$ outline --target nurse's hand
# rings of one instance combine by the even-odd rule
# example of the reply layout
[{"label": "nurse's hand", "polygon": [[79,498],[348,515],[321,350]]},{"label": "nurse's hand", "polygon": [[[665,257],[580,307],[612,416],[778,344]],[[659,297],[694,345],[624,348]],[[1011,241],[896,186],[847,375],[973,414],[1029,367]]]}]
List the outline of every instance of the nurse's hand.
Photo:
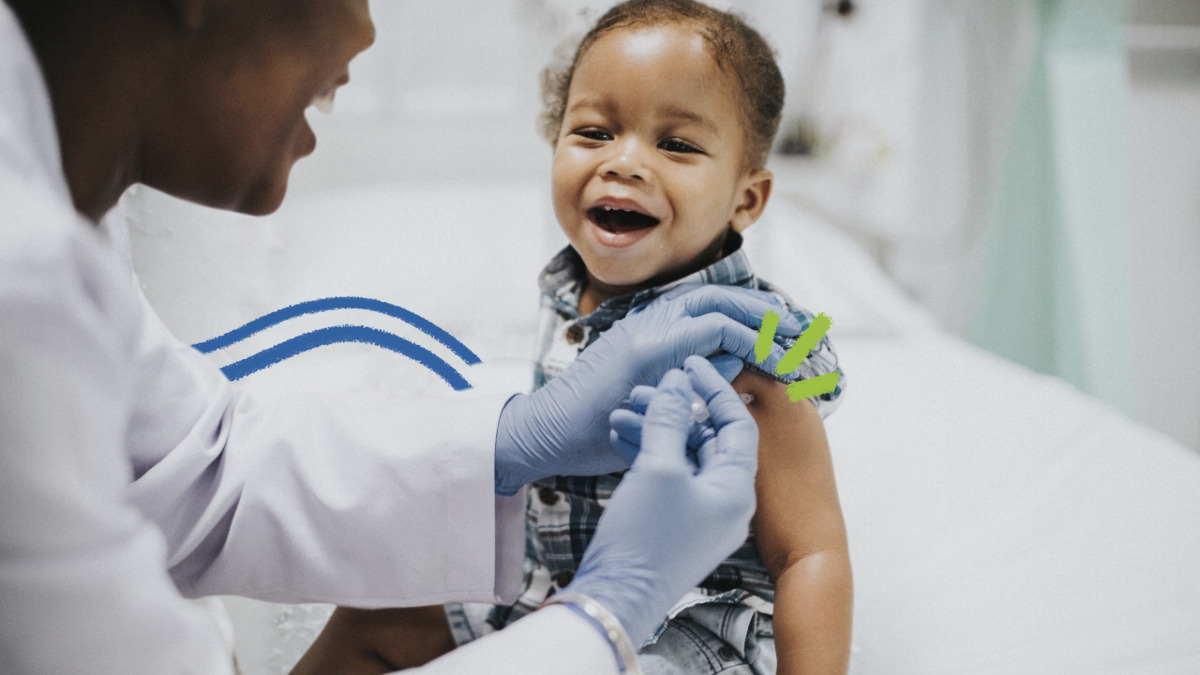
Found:
[{"label": "nurse's hand", "polygon": [[[688,355],[713,356],[726,381],[734,379],[744,362],[754,362],[757,333],[766,310],[772,310],[782,317],[777,332],[793,337],[801,333],[800,323],[771,295],[734,287],[694,286],[674,288],[641,310],[617,322],[559,376],[531,395],[513,397],[501,412],[496,443],[496,493],[511,494],[527,482],[553,475],[597,475],[625,469],[634,458],[613,448],[609,442],[609,414],[628,402],[628,394],[637,385],[655,385],[669,369],[680,367]],[[775,343],[765,367],[772,368],[785,352]]]},{"label": "nurse's hand", "polygon": [[[670,370],[656,389],[635,395],[635,410],[614,413],[614,426],[624,441],[642,446],[631,468],[615,490],[575,576],[564,592],[582,593],[603,605],[622,623],[635,646],[641,644],[677,600],[696,585],[745,540],[755,507],[758,428],[742,400],[706,360],[693,356],[685,362],[686,372]],[[705,400],[715,434],[706,434],[700,447],[688,447],[699,435],[688,432],[692,426],[692,390]],[[637,413],[637,398],[647,402],[644,417]]]}]

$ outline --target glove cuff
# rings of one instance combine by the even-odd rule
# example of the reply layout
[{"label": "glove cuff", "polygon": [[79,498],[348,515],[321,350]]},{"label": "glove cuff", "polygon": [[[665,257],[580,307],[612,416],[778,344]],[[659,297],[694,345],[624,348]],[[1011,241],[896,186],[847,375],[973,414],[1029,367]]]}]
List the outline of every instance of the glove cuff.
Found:
[{"label": "glove cuff", "polygon": [[527,397],[517,393],[506,402],[499,416],[495,441],[494,482],[495,494],[503,496],[512,496],[529,481],[525,479],[526,468],[520,460],[524,455],[518,441],[519,436],[514,429],[514,419],[520,415],[518,409]]}]

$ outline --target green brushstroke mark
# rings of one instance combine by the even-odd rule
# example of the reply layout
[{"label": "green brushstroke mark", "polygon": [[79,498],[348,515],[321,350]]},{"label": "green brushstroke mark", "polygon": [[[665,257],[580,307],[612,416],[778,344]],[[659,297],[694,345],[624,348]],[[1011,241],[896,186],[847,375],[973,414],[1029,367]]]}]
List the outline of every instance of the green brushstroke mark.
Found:
[{"label": "green brushstroke mark", "polygon": [[[832,318],[821,312],[787,352],[776,367],[776,374],[785,375],[797,369],[832,326]],[[840,373],[832,372],[817,377],[795,382],[787,386],[786,390],[792,402],[798,402],[835,391],[840,378]],[[756,363],[762,364],[770,353],[780,318],[775,312],[769,310],[765,313],[755,345]]]},{"label": "green brushstroke mark", "polygon": [[832,372],[813,378],[796,382],[787,386],[786,390],[791,402],[797,402],[833,392],[837,385],[840,378],[840,373]]},{"label": "green brushstroke mark", "polygon": [[755,351],[756,363],[762,364],[770,354],[775,334],[781,317],[772,310],[768,310],[763,317],[762,324],[756,340],[754,351]]},{"label": "green brushstroke mark", "polygon": [[810,352],[825,335],[832,325],[832,319],[824,313],[820,313],[802,334],[794,345],[785,355],[776,367],[776,374],[783,375],[790,373],[797,369],[808,356]]}]

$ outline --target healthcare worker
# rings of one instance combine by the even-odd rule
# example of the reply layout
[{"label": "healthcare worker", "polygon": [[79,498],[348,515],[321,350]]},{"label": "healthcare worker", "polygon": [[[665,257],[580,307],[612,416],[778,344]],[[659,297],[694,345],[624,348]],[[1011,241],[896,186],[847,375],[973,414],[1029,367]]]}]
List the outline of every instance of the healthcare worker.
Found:
[{"label": "healthcare worker", "polygon": [[[703,359],[688,356],[717,354],[727,379],[753,352],[757,323],[772,301],[715,286],[670,297],[617,325],[551,385],[529,396],[419,398],[291,398],[267,404],[250,399],[194,350],[169,336],[95,224],[137,181],[206,205],[257,214],[274,211],[283,198],[291,165],[316,145],[303,111],[347,81],[347,63],[374,40],[367,0],[6,0],[0,3],[0,538],[0,673],[228,673],[231,659],[209,619],[181,596],[236,594],[277,601],[319,601],[367,607],[505,598],[519,583],[523,541],[522,485],[547,474],[600,474],[625,467],[641,448],[575,580],[557,602],[505,631],[427,666],[428,672],[613,673],[669,606],[742,540],[752,511],[756,428],[721,376]],[[707,398],[716,433],[690,461],[684,447],[692,389]],[[639,421],[610,446],[608,417],[631,393]]]}]

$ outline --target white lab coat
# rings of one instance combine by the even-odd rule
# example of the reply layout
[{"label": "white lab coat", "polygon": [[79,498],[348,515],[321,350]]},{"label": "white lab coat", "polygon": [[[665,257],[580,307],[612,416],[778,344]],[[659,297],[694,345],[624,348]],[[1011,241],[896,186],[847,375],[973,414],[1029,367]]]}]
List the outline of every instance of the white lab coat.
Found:
[{"label": "white lab coat", "polygon": [[[361,606],[419,605],[455,600],[490,600],[516,583],[524,537],[521,499],[493,497],[493,437],[504,396],[407,399],[297,397],[266,404],[251,400],[204,358],[172,337],[145,303],[103,235],[75,212],[62,171],[49,99],[34,57],[7,5],[0,3],[0,519],[0,673],[229,673],[232,662],[213,624],[181,595],[235,594],[280,601],[322,601]],[[616,672],[608,645],[586,622],[570,611],[557,607],[427,669],[429,673],[511,672]]]}]

